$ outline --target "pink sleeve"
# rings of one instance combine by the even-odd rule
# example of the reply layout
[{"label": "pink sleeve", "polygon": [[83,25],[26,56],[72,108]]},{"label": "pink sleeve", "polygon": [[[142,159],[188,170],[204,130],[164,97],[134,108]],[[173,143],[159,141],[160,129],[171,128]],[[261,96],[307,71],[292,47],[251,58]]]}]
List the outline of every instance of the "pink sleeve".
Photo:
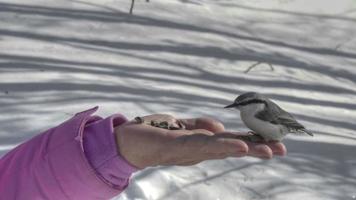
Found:
[{"label": "pink sleeve", "polygon": [[[83,145],[83,137],[85,125],[95,120],[90,116],[98,109],[96,107],[80,113],[58,126],[50,129],[15,148],[0,159],[0,199],[15,199],[19,200],[36,199],[59,199],[63,200],[92,199],[109,199],[119,194],[126,187],[128,175],[122,178],[122,184],[114,185],[107,181],[99,174],[94,169],[85,156]],[[122,163],[123,169],[126,167],[124,160],[120,160],[117,164],[118,169]]]},{"label": "pink sleeve", "polygon": [[84,131],[84,137],[83,141],[85,154],[93,168],[94,168],[98,175],[100,177],[109,184],[111,184],[115,187],[123,189],[127,187],[128,183],[130,177],[133,172],[137,171],[137,168],[129,164],[118,152],[114,131],[114,127],[118,126],[128,121],[122,114],[117,114],[104,119],[96,116],[92,117],[91,122],[86,124]]}]

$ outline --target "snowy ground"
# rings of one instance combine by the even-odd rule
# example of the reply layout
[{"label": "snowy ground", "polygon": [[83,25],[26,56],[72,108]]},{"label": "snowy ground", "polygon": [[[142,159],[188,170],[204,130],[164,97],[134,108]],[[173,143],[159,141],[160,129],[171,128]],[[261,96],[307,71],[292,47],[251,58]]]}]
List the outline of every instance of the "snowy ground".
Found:
[{"label": "snowy ground", "polygon": [[[289,151],[288,156],[267,161],[251,158],[210,161],[191,167],[163,167],[147,169],[136,174],[130,187],[116,200],[199,200],[300,200],[341,200],[356,199],[356,62],[356,0],[350,0],[249,0],[151,0],[150,4],[142,0],[138,0],[133,15],[128,14],[130,0],[0,0],[0,113],[0,155],[43,130],[61,122],[77,112],[98,105],[102,106],[98,113],[105,116],[117,112],[122,112],[130,118],[151,113],[169,113],[180,117],[211,116],[221,120],[229,130],[246,130],[241,123],[237,112],[221,109],[243,91],[259,91],[267,94],[284,108],[292,112],[299,120],[316,133],[314,138],[290,136],[285,142]],[[243,72],[258,61],[262,63],[248,73]],[[269,63],[275,68],[272,72]]]}]

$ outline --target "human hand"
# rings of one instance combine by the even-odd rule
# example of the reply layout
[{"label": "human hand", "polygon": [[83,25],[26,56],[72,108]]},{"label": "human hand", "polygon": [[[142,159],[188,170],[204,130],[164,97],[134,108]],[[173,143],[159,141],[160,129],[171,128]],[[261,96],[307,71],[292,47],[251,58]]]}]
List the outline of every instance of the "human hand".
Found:
[{"label": "human hand", "polygon": [[247,133],[235,133],[226,131],[223,124],[215,120],[208,118],[180,119],[175,119],[173,116],[161,114],[155,114],[143,117],[145,121],[157,120],[158,121],[166,121],[170,123],[176,124],[178,128],[180,123],[184,125],[186,129],[182,130],[171,130],[154,127],[146,124],[142,124],[132,121],[121,125],[115,128],[116,140],[120,154],[130,163],[140,169],[152,166],[165,165],[193,165],[205,160],[222,159],[229,157],[236,157],[251,156],[265,159],[269,159],[276,155],[282,156],[286,154],[286,148],[283,144],[278,142],[272,143],[254,143],[242,140],[238,137]]}]

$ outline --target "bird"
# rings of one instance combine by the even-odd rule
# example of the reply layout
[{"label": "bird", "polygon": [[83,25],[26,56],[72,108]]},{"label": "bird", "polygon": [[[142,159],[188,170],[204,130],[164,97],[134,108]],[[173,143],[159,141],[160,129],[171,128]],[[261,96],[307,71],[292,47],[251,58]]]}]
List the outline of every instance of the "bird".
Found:
[{"label": "bird", "polygon": [[294,118],[291,114],[284,110],[266,96],[260,93],[256,92],[247,92],[240,95],[235,99],[233,103],[224,107],[225,108],[235,108],[240,110],[240,115],[242,120],[247,127],[253,131],[251,137],[248,138],[249,140],[254,142],[258,141],[271,142],[277,142],[281,141],[286,135],[290,133],[299,134],[307,134],[313,136],[312,132],[308,130]]}]

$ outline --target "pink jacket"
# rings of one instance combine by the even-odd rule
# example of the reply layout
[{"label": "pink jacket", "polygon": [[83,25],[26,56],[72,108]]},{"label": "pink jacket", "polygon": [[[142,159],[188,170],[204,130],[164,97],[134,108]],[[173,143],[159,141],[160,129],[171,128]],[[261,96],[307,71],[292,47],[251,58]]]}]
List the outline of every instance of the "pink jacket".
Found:
[{"label": "pink jacket", "polygon": [[[127,121],[125,117],[121,115],[116,115],[104,120],[97,116],[91,116],[97,109],[97,107],[91,109],[77,114],[72,118],[56,127],[52,128],[24,143],[18,146],[0,159],[0,200],[74,200],[109,199],[117,195],[127,187],[130,176],[137,169],[131,165],[118,153],[113,132],[113,127],[121,124]],[[91,135],[83,142],[86,134]]]}]

